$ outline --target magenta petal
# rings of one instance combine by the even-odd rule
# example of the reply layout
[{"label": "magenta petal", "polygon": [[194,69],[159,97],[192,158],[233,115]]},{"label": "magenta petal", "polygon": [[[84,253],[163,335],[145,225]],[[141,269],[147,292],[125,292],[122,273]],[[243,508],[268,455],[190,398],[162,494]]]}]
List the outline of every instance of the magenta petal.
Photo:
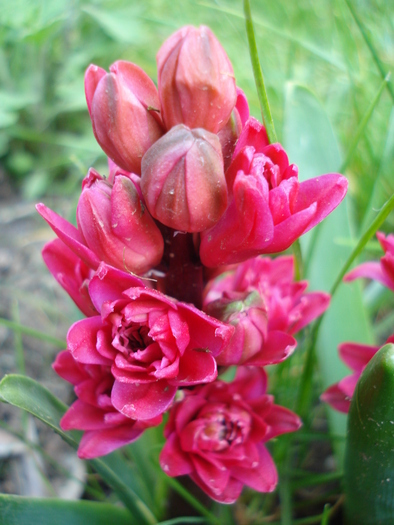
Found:
[{"label": "magenta petal", "polygon": [[348,188],[348,182],[346,178],[339,174],[331,173],[316,178],[310,179],[300,183],[299,189],[296,201],[294,205],[293,213],[296,213],[310,206],[315,201],[317,205],[316,213],[312,221],[309,225],[306,231],[317,225],[320,222],[338,206],[345,196]]},{"label": "magenta petal", "polygon": [[325,391],[320,397],[322,401],[328,404],[333,408],[343,413],[348,413],[350,406],[350,399],[345,394],[339,387],[338,384],[334,384]]},{"label": "magenta petal", "polygon": [[97,310],[100,312],[104,302],[109,301],[113,301],[122,298],[122,292],[132,287],[145,287],[142,281],[135,276],[112,267],[102,262],[90,282],[89,287],[89,293]]},{"label": "magenta petal", "polygon": [[100,262],[97,256],[85,244],[81,233],[70,223],[53,211],[41,203],[35,205],[38,212],[46,221],[52,229],[65,244],[81,259],[91,268],[95,269],[99,266]]},{"label": "magenta petal", "polygon": [[344,363],[354,371],[360,372],[364,369],[367,364],[379,349],[378,346],[369,345],[365,345],[357,343],[343,343],[339,345],[338,350],[340,357]]},{"label": "magenta petal", "polygon": [[180,449],[178,436],[173,432],[166,441],[159,458],[161,468],[167,475],[172,477],[190,474],[193,470],[193,466],[188,455]]},{"label": "magenta petal", "polygon": [[67,381],[74,385],[76,385],[90,377],[85,371],[82,366],[77,363],[68,350],[66,350],[59,353],[56,358],[52,366],[58,375]]},{"label": "magenta petal", "polygon": [[190,349],[185,352],[180,361],[179,368],[179,372],[177,377],[168,381],[171,384],[179,386],[187,386],[202,383],[208,383],[214,381],[217,376],[217,366],[214,357],[209,353],[203,350],[196,350]]},{"label": "magenta petal", "polygon": [[274,227],[274,233],[272,242],[259,253],[275,253],[283,251],[290,247],[293,242],[297,239],[311,227],[310,225],[316,213],[317,207],[316,203],[312,203],[309,207],[292,215]]},{"label": "magenta petal", "polygon": [[347,274],[345,275],[344,280],[345,282],[349,282],[359,278],[367,278],[375,280],[379,282],[390,289],[394,289],[394,284],[392,280],[387,273],[383,271],[382,265],[378,262],[367,262],[358,266]]},{"label": "magenta petal", "polygon": [[281,362],[291,355],[296,347],[297,343],[293,337],[282,331],[269,331],[268,334],[267,339],[261,351],[250,359],[246,364],[257,366],[264,366]]},{"label": "magenta petal", "polygon": [[107,428],[99,430],[85,432],[80,442],[78,449],[78,457],[85,459],[89,459],[101,456],[106,455],[117,449],[134,441],[142,434],[143,430],[134,428],[132,423],[112,428]]},{"label": "magenta petal", "polygon": [[214,494],[218,495],[223,492],[230,478],[230,473],[228,469],[223,466],[216,465],[200,456],[196,455],[192,455],[192,460],[197,474],[202,481]]},{"label": "magenta petal", "polygon": [[209,496],[214,500],[226,504],[231,504],[235,502],[238,498],[242,491],[243,483],[235,479],[230,477],[230,478],[224,490],[220,494],[216,494],[206,485],[205,485],[197,475],[192,473],[190,476],[193,481]]},{"label": "magenta petal", "polygon": [[343,378],[338,384],[339,389],[344,393],[347,398],[352,398],[356,387],[356,385],[360,377],[361,373],[362,372],[357,372],[355,373],[350,375]]},{"label": "magenta petal", "polygon": [[302,425],[301,419],[294,413],[288,409],[284,407],[277,405],[273,405],[269,413],[265,416],[264,420],[270,427],[265,438],[265,442],[277,436],[287,433],[297,431]]},{"label": "magenta petal", "polygon": [[67,345],[73,357],[79,362],[86,364],[94,364],[111,366],[112,361],[102,356],[97,350],[97,333],[102,327],[102,323],[100,315],[84,319],[77,322],[72,325],[67,335]]},{"label": "magenta petal", "polygon": [[262,492],[272,492],[276,487],[278,480],[278,476],[275,464],[267,450],[263,445],[257,445],[259,452],[259,462],[250,469],[233,466],[231,469],[231,476],[257,491]]},{"label": "magenta petal", "polygon": [[329,305],[330,301],[330,295],[322,292],[312,292],[303,295],[299,304],[296,308],[298,309],[300,315],[298,320],[290,327],[289,334],[295,334],[315,319],[325,312]]},{"label": "magenta petal", "polygon": [[79,429],[80,430],[95,430],[100,429],[106,426],[104,419],[105,411],[101,409],[88,404],[78,399],[69,408],[60,421],[60,425],[63,430]]},{"label": "magenta petal", "polygon": [[164,380],[147,383],[124,383],[116,380],[113,387],[111,397],[112,402],[115,408],[128,417],[135,419],[144,420],[151,419],[161,414],[166,411],[174,399],[177,387],[169,384]]}]

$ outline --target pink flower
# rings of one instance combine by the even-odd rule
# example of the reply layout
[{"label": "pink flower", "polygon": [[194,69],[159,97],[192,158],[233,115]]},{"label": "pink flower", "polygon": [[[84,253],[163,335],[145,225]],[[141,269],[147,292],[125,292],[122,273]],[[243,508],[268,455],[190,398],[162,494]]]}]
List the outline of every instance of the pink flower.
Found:
[{"label": "pink flower", "polygon": [[171,405],[178,387],[213,381],[217,375],[215,356],[219,354],[231,337],[233,329],[208,316],[191,305],[175,301],[159,292],[142,287],[138,279],[113,269],[102,263],[89,285],[89,293],[97,310],[102,315],[80,320],[70,328],[67,338],[68,348],[77,362],[110,367],[115,380],[111,395],[113,406],[123,414],[134,419],[152,419],[165,411]]},{"label": "pink flower", "polygon": [[236,102],[236,93],[235,80],[232,65],[224,50],[210,29],[204,25],[197,28],[190,26],[185,26],[169,37],[160,49],[157,55],[158,77],[158,88],[164,122],[167,129],[179,124],[184,124],[191,128],[203,128],[213,133],[219,132],[227,122]]},{"label": "pink flower", "polygon": [[111,392],[114,380],[109,367],[97,365],[86,365],[78,363],[67,350],[58,354],[53,366],[58,375],[74,385],[74,389],[78,399],[71,405],[60,421],[60,425],[63,430],[71,430],[75,429],[85,431],[78,447],[78,457],[88,459],[105,455],[122,446],[130,443],[138,438],[146,428],[160,424],[161,416],[141,422],[128,418],[115,409],[111,401]]},{"label": "pink flower", "polygon": [[347,180],[339,174],[329,174],[303,182],[298,183],[298,168],[293,164],[289,165],[287,155],[280,144],[269,144],[265,128],[251,117],[246,124],[240,136],[235,149],[232,162],[226,173],[230,199],[227,210],[218,222],[211,228],[201,233],[200,258],[204,265],[212,267],[240,262],[263,253],[275,253],[287,249],[299,236],[308,231],[326,217],[344,198],[347,188]]},{"label": "pink flower", "polygon": [[119,166],[127,171],[139,174],[142,157],[149,147],[164,133],[160,116],[160,105],[157,90],[153,82],[142,69],[130,62],[119,60],[110,66],[110,73],[95,65],[90,65],[85,74],[85,91],[88,108],[92,123],[93,131],[97,141],[108,156]]},{"label": "pink flower", "polygon": [[346,275],[344,281],[349,282],[362,277],[368,278],[376,280],[393,291],[394,291],[394,235],[392,234],[385,236],[382,232],[377,232],[377,237],[385,253],[385,254],[380,260],[380,262],[367,262],[360,265]]},{"label": "pink flower", "polygon": [[[371,359],[379,349],[381,347],[354,343],[344,343],[338,346],[339,354],[342,360],[347,366],[353,370],[352,374],[343,378],[342,380],[328,388],[321,396],[321,400],[327,403],[335,409],[344,413],[348,413],[351,401],[357,382],[366,366]],[[394,335],[387,340],[387,343],[394,342]]]},{"label": "pink flower", "polygon": [[266,394],[267,377],[263,369],[240,367],[232,384],[217,380],[211,384],[197,387],[190,391],[185,391],[185,397],[171,409],[169,420],[165,428],[166,442],[160,456],[161,468],[170,476],[189,475],[199,487],[215,500],[224,503],[232,503],[239,497],[244,484],[260,492],[270,492],[274,490],[278,479],[276,467],[265,445],[267,441],[283,433],[295,431],[301,426],[301,421],[294,413],[273,403],[273,397]]},{"label": "pink flower", "polygon": [[98,313],[94,307],[88,292],[88,284],[93,272],[82,260],[59,239],[56,239],[46,244],[41,252],[45,263],[50,271],[57,281],[65,290],[70,296],[81,311],[88,317]]},{"label": "pink flower", "polygon": [[[240,264],[234,269],[226,272],[210,282],[205,289],[204,310],[235,326],[235,333],[230,343],[217,358],[218,364],[244,364],[261,366],[281,362],[293,352],[296,346],[296,341],[292,336],[320,315],[328,308],[330,296],[322,292],[306,292],[308,283],[304,281],[294,281],[294,259],[290,255],[275,258],[257,257]],[[252,299],[257,293],[260,298],[261,305]],[[248,297],[248,305],[244,304]]]},{"label": "pink flower", "polygon": [[227,187],[223,167],[223,159],[220,141],[217,136],[203,129],[190,129],[183,125],[177,125],[170,130],[147,151],[142,160],[141,189],[147,206],[152,216],[164,224],[176,230],[191,232],[198,232],[210,227],[218,221],[225,211],[227,206]]},{"label": "pink flower", "polygon": [[142,202],[137,188],[131,179],[120,173],[113,177],[113,185],[91,168],[83,182],[82,190],[77,209],[77,217],[78,229],[42,204],[37,205],[37,210],[48,223],[63,242],[87,265],[94,270],[98,268],[100,261],[104,261],[112,266],[139,274],[143,274],[160,262],[164,247],[164,241],[158,228]]}]

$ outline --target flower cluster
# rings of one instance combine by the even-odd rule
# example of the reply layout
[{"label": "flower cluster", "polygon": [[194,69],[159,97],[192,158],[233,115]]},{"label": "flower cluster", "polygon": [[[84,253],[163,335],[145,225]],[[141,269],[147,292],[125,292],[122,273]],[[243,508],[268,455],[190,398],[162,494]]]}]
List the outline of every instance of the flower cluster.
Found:
[{"label": "flower cluster", "polygon": [[[321,395],[321,399],[337,410],[344,413],[348,413],[357,382],[368,363],[381,347],[351,342],[347,342],[340,345],[338,349],[340,358],[353,372],[351,375],[345,377],[337,383],[331,386]],[[394,235],[389,235],[386,237],[382,232],[377,232],[377,237],[385,253],[379,262],[367,262],[360,265],[346,275],[344,279],[347,283],[359,278],[367,278],[376,280],[394,292]],[[394,333],[384,343],[394,343]]]},{"label": "flower cluster", "polygon": [[[264,443],[277,435],[298,429],[301,423],[297,415],[276,405],[267,391],[267,376],[263,366],[284,361],[296,348],[295,334],[328,308],[329,295],[318,292],[306,293],[307,282],[295,280],[292,256],[272,258],[261,255],[285,250],[302,234],[314,227],[343,200],[348,181],[339,174],[328,174],[300,183],[297,170],[280,144],[270,144],[264,126],[250,116],[245,94],[236,86],[232,64],[210,28],[186,26],[170,37],[157,53],[158,88],[139,66],[125,61],[116,61],[108,72],[92,64],[85,75],[86,99],[95,137],[109,159],[109,177],[104,177],[91,168],[82,184],[75,226],[41,203],[36,208],[58,236],[44,248],[43,257],[50,271],[86,316],[69,328],[66,350],[58,355],[54,367],[60,376],[73,384],[77,398],[61,421],[62,428],[84,430],[78,453],[82,458],[98,457],[138,438],[146,428],[160,424],[163,413],[170,411],[165,431],[166,443],[159,459],[168,476],[189,475],[212,499],[227,503],[235,501],[245,484],[263,493],[275,489],[278,474]],[[233,383],[217,379],[221,371],[231,364],[238,367]]]}]

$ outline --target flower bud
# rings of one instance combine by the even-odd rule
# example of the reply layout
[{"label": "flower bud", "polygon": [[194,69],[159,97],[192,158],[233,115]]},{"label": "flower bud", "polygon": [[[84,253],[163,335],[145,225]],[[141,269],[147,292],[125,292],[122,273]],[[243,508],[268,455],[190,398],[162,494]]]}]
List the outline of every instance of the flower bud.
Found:
[{"label": "flower bud", "polygon": [[246,363],[257,354],[261,351],[267,338],[268,316],[267,309],[262,298],[257,291],[249,293],[241,294],[237,298],[235,294],[230,294],[208,304],[206,308],[207,313],[212,316],[235,327],[235,331],[229,343],[223,351],[216,359],[218,365],[240,365]]},{"label": "flower bud", "polygon": [[142,162],[141,189],[148,208],[153,217],[165,225],[177,230],[192,232],[200,232],[214,225],[225,212],[227,205],[227,187],[223,169],[223,161],[220,141],[217,136],[203,129],[190,129],[183,125],[179,125],[173,128],[150,148],[145,155]]},{"label": "flower bud", "polygon": [[159,111],[160,105],[157,90],[153,82],[142,69],[132,63],[120,60],[111,65],[109,73],[95,65],[90,65],[85,74],[85,94],[95,136],[102,149],[118,166],[129,172],[140,173],[141,159],[145,152],[163,133]]},{"label": "flower bud", "polygon": [[197,128],[201,127],[216,134],[226,124],[235,105],[237,96],[233,70],[230,60],[222,47],[210,29],[204,25],[197,28],[190,26],[185,26],[170,37],[163,45],[157,54],[158,74],[158,87],[164,123],[168,129],[182,123],[191,128]]},{"label": "flower bud", "polygon": [[97,255],[99,259],[117,268],[140,274],[144,273],[159,263],[163,253],[164,243],[160,232],[144,206],[132,181],[128,178],[122,175],[115,176],[113,186],[91,168],[83,183],[83,190],[80,197],[77,209],[77,219],[78,227],[88,247]]}]

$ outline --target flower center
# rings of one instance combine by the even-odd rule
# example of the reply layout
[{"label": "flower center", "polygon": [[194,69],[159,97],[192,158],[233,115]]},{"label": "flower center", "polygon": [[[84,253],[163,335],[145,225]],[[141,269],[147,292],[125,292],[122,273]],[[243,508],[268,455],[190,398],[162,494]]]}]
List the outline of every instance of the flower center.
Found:
[{"label": "flower center", "polygon": [[243,443],[248,438],[251,422],[251,417],[246,411],[238,407],[227,407],[222,410],[206,414],[204,418],[205,424],[202,432],[199,437],[199,443],[200,449],[210,451],[221,451],[233,446]]}]

